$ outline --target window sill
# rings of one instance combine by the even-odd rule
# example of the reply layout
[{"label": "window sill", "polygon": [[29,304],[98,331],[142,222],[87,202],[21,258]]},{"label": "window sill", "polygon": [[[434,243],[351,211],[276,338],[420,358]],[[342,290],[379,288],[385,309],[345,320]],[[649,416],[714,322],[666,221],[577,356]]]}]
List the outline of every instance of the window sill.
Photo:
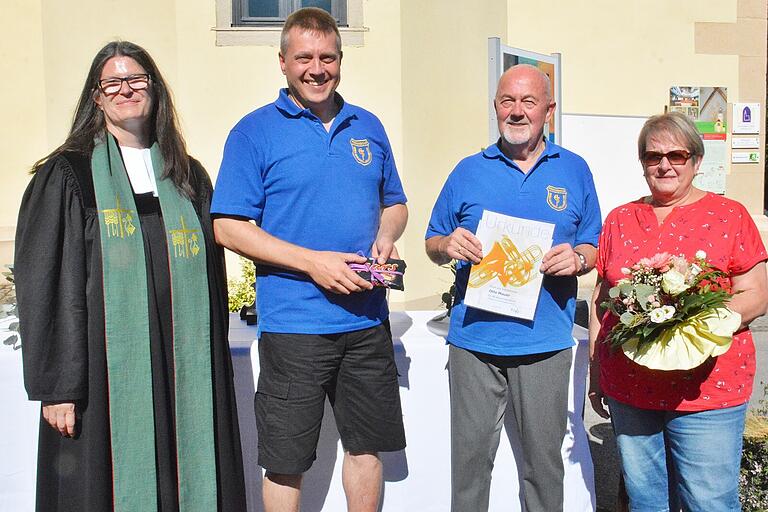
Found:
[{"label": "window sill", "polygon": [[[282,26],[239,26],[237,27],[215,27],[211,29],[216,32],[216,46],[279,46]],[[370,30],[366,27],[339,27],[343,46],[364,46],[364,34]]]}]

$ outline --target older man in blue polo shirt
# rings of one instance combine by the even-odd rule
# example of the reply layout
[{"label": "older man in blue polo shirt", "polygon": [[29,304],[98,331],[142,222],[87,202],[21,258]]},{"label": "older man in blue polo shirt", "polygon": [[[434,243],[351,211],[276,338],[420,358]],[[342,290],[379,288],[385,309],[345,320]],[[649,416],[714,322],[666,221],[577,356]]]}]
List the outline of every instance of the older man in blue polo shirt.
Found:
[{"label": "older man in blue polo shirt", "polygon": [[277,100],[245,116],[229,133],[211,207],[217,242],[257,262],[260,372],[255,402],[259,444],[259,462],[266,470],[263,492],[265,511],[299,511],[301,476],[313,464],[326,396],[330,399],[345,452],[342,479],[350,511],[374,511],[378,508],[383,471],[377,452],[404,449],[405,442],[397,378],[384,292],[350,270],[348,263],[365,263],[362,253],[384,260],[398,255],[393,243],[402,235],[407,219],[406,201],[385,131],[375,115],[348,103],[335,92],[340,79],[341,39],[334,19],[323,10],[306,7],[289,16],[283,28],[279,60],[289,87],[280,91]]},{"label": "older man in blue polo shirt", "polygon": [[[450,174],[434,206],[426,236],[427,255],[438,265],[457,259],[456,304],[452,310],[448,339],[451,406],[452,482],[452,512],[476,512],[488,509],[491,473],[507,404],[511,405],[525,457],[520,469],[527,512],[562,512],[564,467],[560,449],[567,426],[569,376],[577,278],[594,266],[601,218],[591,172],[582,158],[544,139],[543,128],[555,109],[548,76],[533,66],[517,65],[506,71],[499,81],[495,103],[501,137],[497,143],[461,161]],[[463,300],[471,265],[481,261],[484,249],[474,234],[484,210],[555,224],[553,246],[544,256],[540,270],[545,274],[534,319],[527,321],[467,307]],[[561,201],[547,201],[552,190],[557,190]]]}]

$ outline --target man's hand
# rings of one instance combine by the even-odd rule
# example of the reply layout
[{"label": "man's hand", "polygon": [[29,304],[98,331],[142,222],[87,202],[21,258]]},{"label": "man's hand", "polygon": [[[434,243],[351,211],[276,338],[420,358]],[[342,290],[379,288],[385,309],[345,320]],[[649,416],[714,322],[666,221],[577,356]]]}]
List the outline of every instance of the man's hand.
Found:
[{"label": "man's hand", "polygon": [[[435,244],[438,252],[445,258],[468,262],[475,264],[479,263],[483,259],[482,245],[479,239],[467,229],[458,227],[449,235],[441,237],[435,237],[427,241],[428,243],[428,254],[431,245]],[[436,238],[436,242],[429,243]]]},{"label": "man's hand", "polygon": [[356,254],[326,251],[314,251],[276,238],[246,219],[231,217],[216,217],[213,222],[217,242],[233,251],[254,261],[299,272],[306,274],[323,289],[338,294],[347,294],[371,289],[373,285],[362,278],[347,266],[347,263],[365,263],[367,258]]},{"label": "man's hand", "polygon": [[379,238],[374,243],[371,251],[372,257],[377,259],[377,263],[382,264],[386,263],[387,259],[392,258],[399,259],[399,254],[394,244],[394,240],[387,238]]},{"label": "man's hand", "polygon": [[540,269],[541,273],[557,276],[569,276],[578,275],[581,269],[581,261],[571,245],[567,243],[563,243],[553,247],[544,255]]},{"label": "man's hand", "polygon": [[394,204],[381,209],[380,226],[374,243],[372,249],[372,257],[376,258],[379,264],[384,264],[389,257],[400,259],[394,244],[401,236],[405,228],[408,217],[408,211],[405,204]]},{"label": "man's hand", "polygon": [[325,290],[334,293],[348,295],[352,293],[372,289],[374,284],[363,279],[355,272],[349,268],[348,263],[366,263],[368,258],[356,254],[325,251],[318,251],[313,253],[308,262],[307,275],[316,283]]},{"label": "man's hand", "polygon": [[45,404],[42,407],[42,413],[45,420],[64,437],[73,437],[75,434],[75,404],[70,402],[63,403]]}]

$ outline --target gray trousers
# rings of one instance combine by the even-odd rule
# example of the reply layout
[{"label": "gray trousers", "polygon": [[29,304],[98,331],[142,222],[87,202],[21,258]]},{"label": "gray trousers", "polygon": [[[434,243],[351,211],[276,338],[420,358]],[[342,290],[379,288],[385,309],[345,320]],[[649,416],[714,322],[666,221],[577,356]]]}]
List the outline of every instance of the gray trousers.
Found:
[{"label": "gray trousers", "polygon": [[516,424],[523,451],[523,462],[518,471],[521,477],[526,512],[561,512],[563,508],[563,487],[564,471],[561,448],[567,426],[569,374],[572,356],[570,348],[559,351],[525,356],[495,356],[470,351],[449,345],[449,375],[451,402],[451,420],[452,512],[482,512],[488,510],[491,478],[491,474],[508,403]]}]

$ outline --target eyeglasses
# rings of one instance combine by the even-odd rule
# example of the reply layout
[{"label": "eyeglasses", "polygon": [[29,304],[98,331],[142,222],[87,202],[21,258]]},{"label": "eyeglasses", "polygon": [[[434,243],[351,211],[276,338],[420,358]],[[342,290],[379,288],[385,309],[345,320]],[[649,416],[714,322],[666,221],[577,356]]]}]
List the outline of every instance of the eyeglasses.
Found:
[{"label": "eyeglasses", "polygon": [[138,91],[147,89],[150,81],[150,74],[135,74],[125,77],[113,77],[102,79],[98,81],[98,86],[104,95],[115,95],[121,90],[123,82],[126,82],[129,88],[133,91]]},{"label": "eyeglasses", "polygon": [[676,150],[665,153],[650,151],[645,152],[640,159],[645,166],[654,166],[660,164],[663,158],[667,158],[668,162],[672,165],[684,165],[693,155],[687,151],[683,150]]}]

